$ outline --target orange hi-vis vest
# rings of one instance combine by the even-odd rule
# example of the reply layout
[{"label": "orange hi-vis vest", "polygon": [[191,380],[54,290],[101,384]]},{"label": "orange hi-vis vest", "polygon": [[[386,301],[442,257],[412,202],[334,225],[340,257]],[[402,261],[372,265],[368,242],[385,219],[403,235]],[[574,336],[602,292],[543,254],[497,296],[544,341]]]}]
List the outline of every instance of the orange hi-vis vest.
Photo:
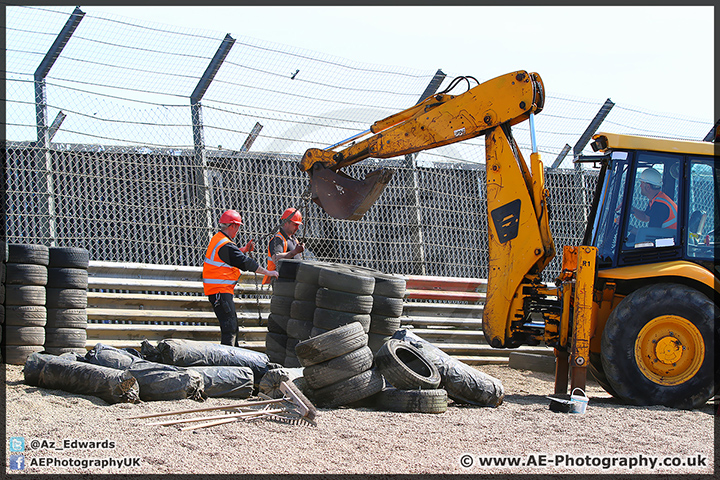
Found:
[{"label": "orange hi-vis vest", "polygon": [[218,231],[211,239],[205,255],[203,267],[203,289],[205,295],[210,295],[218,293],[233,293],[236,284],[240,276],[240,269],[223,262],[218,255],[218,251],[222,245],[233,242],[223,233]]},{"label": "orange hi-vis vest", "polygon": [[656,195],[650,203],[650,208],[655,201],[662,203],[668,206],[669,210],[669,214],[667,219],[662,223],[662,228],[666,228],[677,229],[677,206],[673,200],[662,191]]},{"label": "orange hi-vis vest", "polygon": [[[268,242],[268,249],[267,270],[274,271],[276,270],[276,266],[272,259],[272,254],[270,251],[270,242]],[[287,253],[287,241],[283,235],[280,232],[276,233],[274,238],[278,237],[282,240],[283,244],[283,253]],[[271,277],[265,275],[261,284],[269,284],[271,281]]]}]

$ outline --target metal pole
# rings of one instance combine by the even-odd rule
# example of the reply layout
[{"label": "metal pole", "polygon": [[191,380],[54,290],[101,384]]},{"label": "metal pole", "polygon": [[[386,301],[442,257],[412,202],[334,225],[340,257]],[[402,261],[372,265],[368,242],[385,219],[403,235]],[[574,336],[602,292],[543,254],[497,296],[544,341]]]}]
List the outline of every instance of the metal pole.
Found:
[{"label": "metal pole", "polygon": [[215,221],[210,197],[209,176],[203,129],[202,112],[200,101],[206,92],[220,67],[227,56],[235,41],[228,33],[215,54],[193,92],[190,98],[195,163],[199,170],[199,174],[197,178],[197,183],[201,191],[196,198],[201,199],[206,215],[206,223],[209,233],[214,230]]},{"label": "metal pole", "polygon": [[38,233],[45,238],[50,246],[55,246],[57,233],[56,228],[54,186],[52,156],[50,152],[50,144],[51,136],[48,124],[46,77],[85,14],[77,6],[34,73],[34,86],[37,136],[36,149],[37,154],[36,159],[39,170],[43,171],[45,179],[40,185],[39,194],[46,197],[46,202],[42,208],[43,212],[40,217],[46,216],[48,222],[43,228],[45,235]]},{"label": "metal pole", "polygon": [[[413,206],[412,216],[411,218],[414,223],[411,227],[411,232],[414,237],[413,242],[416,246],[416,253],[415,266],[414,270],[416,275],[426,275],[426,270],[425,251],[420,204],[419,187],[419,175],[417,169],[416,160],[417,154],[409,154],[405,156],[405,163],[407,167],[411,169],[412,176]],[[439,68],[416,104],[420,103],[428,97],[435,93],[447,75]]]}]

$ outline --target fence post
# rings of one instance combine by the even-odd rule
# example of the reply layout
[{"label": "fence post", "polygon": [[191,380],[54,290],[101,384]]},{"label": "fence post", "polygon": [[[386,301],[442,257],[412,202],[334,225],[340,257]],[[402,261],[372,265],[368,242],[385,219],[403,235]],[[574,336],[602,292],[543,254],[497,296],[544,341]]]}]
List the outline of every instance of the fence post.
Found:
[{"label": "fence post", "polygon": [[214,217],[210,196],[210,186],[202,117],[202,109],[200,101],[206,92],[233,45],[235,40],[227,33],[190,97],[195,165],[200,169],[196,180],[201,192],[196,198],[206,212],[206,224],[209,231],[213,231],[216,221]]},{"label": "fence post", "polygon": [[[405,166],[411,170],[412,178],[413,201],[412,206],[411,220],[414,225],[411,225],[411,232],[413,235],[413,243],[418,246],[414,251],[416,255],[414,263],[415,267],[413,270],[415,275],[426,275],[426,270],[425,251],[423,234],[421,220],[419,189],[419,177],[416,162],[417,153],[405,155]],[[420,103],[428,97],[434,94],[447,75],[439,68],[416,104]]]},{"label": "fence post", "polygon": [[80,8],[76,7],[36,70],[34,74],[34,88],[37,136],[36,146],[36,159],[38,170],[43,172],[44,181],[40,182],[38,194],[47,198],[45,202],[41,207],[39,218],[47,216],[47,224],[43,226],[39,235],[47,240],[50,246],[55,246],[57,233],[56,229],[53,169],[52,156],[50,152],[50,142],[62,119],[53,123],[54,131],[48,125],[46,77],[85,14]]}]

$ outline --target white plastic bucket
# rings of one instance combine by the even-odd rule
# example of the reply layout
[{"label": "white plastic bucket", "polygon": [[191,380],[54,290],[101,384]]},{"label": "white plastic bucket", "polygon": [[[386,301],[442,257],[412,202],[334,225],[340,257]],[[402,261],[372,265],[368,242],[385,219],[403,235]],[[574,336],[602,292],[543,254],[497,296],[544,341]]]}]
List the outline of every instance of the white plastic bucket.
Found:
[{"label": "white plastic bucket", "polygon": [[[571,407],[568,413],[585,413],[588,404],[589,398],[585,394],[583,390],[579,388],[576,388],[572,390],[570,398],[571,402]],[[574,393],[577,391],[581,392],[578,394]]]}]

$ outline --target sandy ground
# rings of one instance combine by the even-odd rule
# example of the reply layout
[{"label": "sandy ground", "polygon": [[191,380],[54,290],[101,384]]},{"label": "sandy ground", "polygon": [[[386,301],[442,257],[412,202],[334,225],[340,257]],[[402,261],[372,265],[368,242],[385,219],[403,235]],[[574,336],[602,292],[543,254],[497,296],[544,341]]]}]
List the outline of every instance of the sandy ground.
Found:
[{"label": "sandy ground", "polygon": [[[501,380],[506,394],[503,404],[496,408],[451,405],[443,414],[395,413],[362,408],[319,409],[316,427],[279,423],[267,419],[247,420],[191,431],[181,431],[179,426],[154,426],[148,424],[162,419],[129,419],[130,416],[244,402],[238,399],[212,398],[202,403],[191,400],[167,401],[109,405],[98,398],[25,385],[21,366],[6,367],[7,437],[7,474],[209,474],[339,473],[372,474],[620,474],[633,473],[672,474],[712,475],[714,471],[714,424],[716,407],[709,406],[689,412],[661,407],[636,407],[619,404],[594,382],[588,384],[589,405],[585,414],[567,414],[550,411],[547,396],[553,393],[553,379],[551,374],[512,369],[505,365],[479,366],[480,370]],[[11,455],[24,455],[24,470],[10,469]],[[26,443],[24,452],[11,451],[11,438],[22,437]],[[79,448],[76,441],[96,442],[95,448]],[[216,411],[182,416],[215,415]],[[490,462],[506,462],[505,466],[483,464]],[[102,460],[116,464],[102,467]],[[59,450],[51,445],[71,447]]]}]

